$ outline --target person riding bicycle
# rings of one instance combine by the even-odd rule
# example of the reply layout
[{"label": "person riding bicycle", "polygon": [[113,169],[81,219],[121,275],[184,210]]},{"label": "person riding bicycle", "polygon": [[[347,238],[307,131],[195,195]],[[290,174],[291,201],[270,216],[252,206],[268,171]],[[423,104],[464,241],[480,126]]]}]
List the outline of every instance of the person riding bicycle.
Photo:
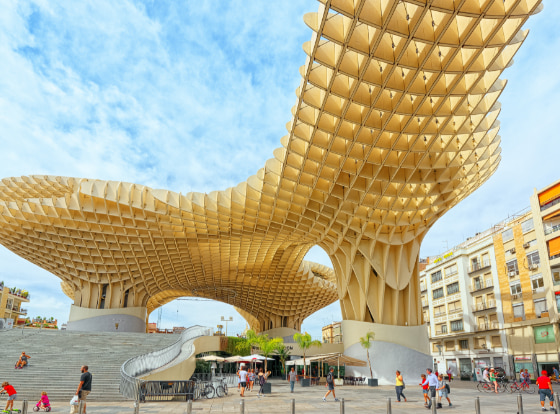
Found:
[{"label": "person riding bicycle", "polygon": [[490,382],[489,373],[489,371],[487,367],[486,366],[483,372],[483,381],[486,382]]},{"label": "person riding bicycle", "polygon": [[498,386],[496,378],[496,376],[494,368],[491,368],[489,373],[490,381],[493,384],[495,393],[498,393]]}]

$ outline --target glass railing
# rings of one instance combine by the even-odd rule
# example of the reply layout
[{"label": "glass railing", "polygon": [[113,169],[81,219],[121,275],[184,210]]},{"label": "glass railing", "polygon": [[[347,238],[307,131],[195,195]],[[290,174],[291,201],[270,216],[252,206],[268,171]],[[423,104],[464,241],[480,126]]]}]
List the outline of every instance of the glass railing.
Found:
[{"label": "glass railing", "polygon": [[553,233],[559,230],[560,230],[560,224],[557,224],[551,227],[545,228],[544,232],[546,236],[547,235]]}]

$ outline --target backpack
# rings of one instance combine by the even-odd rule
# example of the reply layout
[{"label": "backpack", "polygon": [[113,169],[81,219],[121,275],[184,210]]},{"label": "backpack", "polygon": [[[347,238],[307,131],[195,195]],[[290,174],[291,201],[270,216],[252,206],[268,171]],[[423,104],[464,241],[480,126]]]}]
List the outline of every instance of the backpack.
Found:
[{"label": "backpack", "polygon": [[261,376],[259,376],[259,385],[261,385],[261,386],[265,384],[266,380],[265,376],[263,375]]},{"label": "backpack", "polygon": [[333,377],[332,373],[329,372],[326,378],[326,382],[329,384],[332,384],[333,382]]},{"label": "backpack", "polygon": [[445,389],[448,394],[450,393],[450,388],[449,384],[446,383],[445,385]]}]

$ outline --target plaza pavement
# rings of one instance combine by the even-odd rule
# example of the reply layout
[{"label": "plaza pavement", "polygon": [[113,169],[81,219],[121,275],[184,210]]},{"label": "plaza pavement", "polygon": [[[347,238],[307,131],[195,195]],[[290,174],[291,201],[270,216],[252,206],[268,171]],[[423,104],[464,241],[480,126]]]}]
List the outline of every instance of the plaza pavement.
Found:
[{"label": "plaza pavement", "polygon": [[[295,392],[291,395],[287,381],[271,380],[273,393],[261,399],[257,399],[257,388],[245,394],[245,414],[259,414],[290,413],[291,398],[296,400],[296,413],[340,413],[340,403],[335,403],[330,395],[327,404],[321,400],[326,390],[324,386],[318,386],[303,388],[296,385]],[[387,413],[387,396],[392,399],[392,414],[417,413],[431,413],[423,405],[423,399],[419,385],[407,384],[405,391],[408,402],[397,403],[394,388],[390,386],[383,386],[372,388],[365,386],[346,386],[336,387],[336,396],[345,400],[345,414],[361,413]],[[451,392],[450,396],[453,406],[449,408],[446,401],[438,413],[450,412],[454,414],[475,413],[475,397],[480,397],[481,414],[517,413],[517,394],[502,393],[497,395],[477,392],[475,382],[455,381],[451,384]],[[240,413],[240,398],[237,389],[231,389],[227,397],[193,402],[192,413]],[[150,402],[140,404],[139,414],[182,414],[187,412],[187,404],[183,402]],[[117,403],[91,403],[87,405],[87,414],[134,414],[133,402],[119,402]],[[523,394],[524,413],[540,413],[541,410],[537,394]],[[54,407],[53,412],[65,411],[69,406]],[[554,386],[556,393],[556,387],[560,392],[560,386]]]}]

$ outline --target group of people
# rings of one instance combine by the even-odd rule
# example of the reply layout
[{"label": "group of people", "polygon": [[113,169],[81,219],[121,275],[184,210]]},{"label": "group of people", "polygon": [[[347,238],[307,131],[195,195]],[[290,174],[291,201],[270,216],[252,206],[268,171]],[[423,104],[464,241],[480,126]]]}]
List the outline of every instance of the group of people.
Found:
[{"label": "group of people", "polygon": [[259,390],[257,396],[259,398],[264,396],[264,387],[266,383],[268,377],[271,373],[271,371],[264,373],[262,368],[260,368],[258,374],[256,374],[254,369],[250,369],[246,370],[244,364],[241,364],[239,370],[237,371],[238,381],[238,390],[240,390],[240,396],[243,397],[246,390],[248,391],[252,391],[255,382],[257,382],[259,386]]},{"label": "group of people", "polygon": [[[92,381],[92,374],[88,372],[88,366],[81,366],[81,377],[75,395],[77,396],[78,402],[83,400],[83,412],[77,414],[86,414],[86,399],[91,391]],[[11,411],[16,411],[13,406],[14,402],[17,398],[17,392],[14,387],[5,380],[1,385],[0,395],[6,393],[8,396],[7,402],[4,411],[8,412]],[[43,409],[46,411],[50,411],[51,405],[46,391],[42,391],[40,399],[36,404],[37,410]],[[70,414],[77,412],[76,405],[71,405]],[[24,351],[21,355],[25,355]]]}]

